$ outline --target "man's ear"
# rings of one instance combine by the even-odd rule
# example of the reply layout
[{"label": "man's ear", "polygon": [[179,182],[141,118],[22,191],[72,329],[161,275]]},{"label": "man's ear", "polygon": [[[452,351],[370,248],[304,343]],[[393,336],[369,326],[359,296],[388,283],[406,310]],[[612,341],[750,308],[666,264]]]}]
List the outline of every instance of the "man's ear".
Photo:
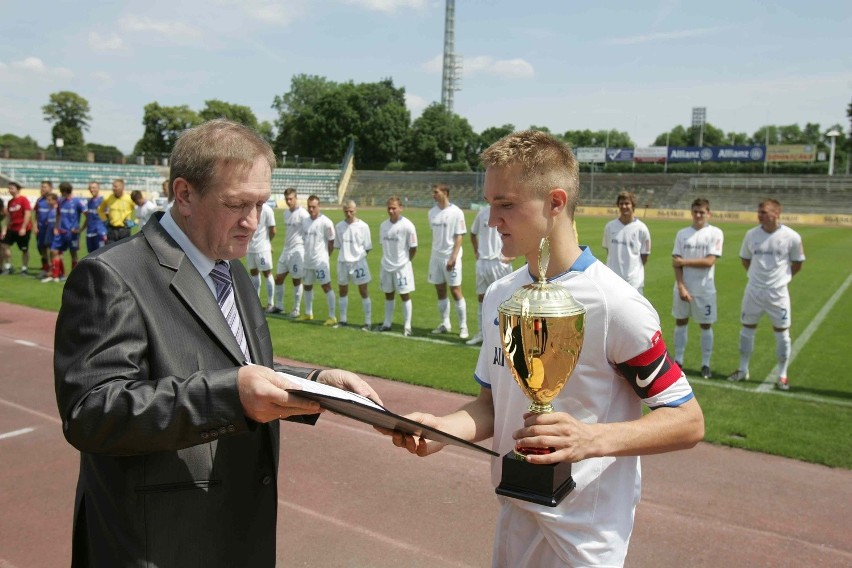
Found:
[{"label": "man's ear", "polygon": [[549,195],[551,212],[555,216],[562,213],[566,208],[568,199],[567,192],[563,189],[558,187],[551,190]]},{"label": "man's ear", "polygon": [[197,197],[190,183],[183,178],[179,177],[174,180],[172,187],[172,189],[174,196],[174,206],[178,208],[179,213],[184,216],[189,216],[190,212],[190,205]]}]

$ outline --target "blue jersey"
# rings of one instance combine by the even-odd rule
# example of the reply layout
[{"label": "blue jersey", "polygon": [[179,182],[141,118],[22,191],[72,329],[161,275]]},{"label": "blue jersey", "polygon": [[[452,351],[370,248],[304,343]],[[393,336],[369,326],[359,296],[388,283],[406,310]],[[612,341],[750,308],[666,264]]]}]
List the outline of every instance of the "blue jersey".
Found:
[{"label": "blue jersey", "polygon": [[93,197],[88,200],[86,213],[87,223],[87,235],[92,236],[106,234],[106,226],[104,222],[98,214],[98,209],[104,198],[103,196],[99,195],[97,197]]},{"label": "blue jersey", "polygon": [[58,205],[59,213],[59,228],[62,233],[68,232],[74,229],[79,229],[81,217],[85,209],[81,201],[73,196],[68,198],[61,198]]},{"label": "blue jersey", "polygon": [[[51,235],[51,239],[56,222],[57,214],[57,207],[49,207],[45,215],[45,220],[44,227],[45,233]],[[50,244],[50,240],[48,240],[48,244]],[[46,204],[48,202],[45,200]]]},{"label": "blue jersey", "polygon": [[[35,212],[36,220],[39,230],[40,230],[46,226],[48,222],[48,218],[53,210],[53,208],[45,197],[43,196],[37,199],[35,206]],[[53,214],[54,218],[55,220],[55,214]]]}]

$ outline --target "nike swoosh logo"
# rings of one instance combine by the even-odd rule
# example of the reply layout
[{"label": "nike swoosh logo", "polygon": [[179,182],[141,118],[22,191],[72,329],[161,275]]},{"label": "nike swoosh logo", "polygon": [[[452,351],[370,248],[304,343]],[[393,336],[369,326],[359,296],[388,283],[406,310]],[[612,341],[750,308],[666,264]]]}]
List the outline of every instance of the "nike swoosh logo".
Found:
[{"label": "nike swoosh logo", "polygon": [[663,358],[660,364],[648,378],[643,380],[639,378],[639,376],[637,373],[635,380],[636,384],[641,388],[647,387],[656,377],[660,371],[662,367],[665,362],[665,358]]}]

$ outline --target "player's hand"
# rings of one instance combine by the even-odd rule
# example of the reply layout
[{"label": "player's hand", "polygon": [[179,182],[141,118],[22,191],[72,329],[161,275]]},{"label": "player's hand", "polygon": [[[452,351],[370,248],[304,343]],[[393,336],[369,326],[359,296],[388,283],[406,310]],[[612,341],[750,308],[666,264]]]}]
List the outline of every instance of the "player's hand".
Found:
[{"label": "player's hand", "polygon": [[[391,437],[395,446],[408,450],[411,453],[423,457],[433,454],[441,450],[446,444],[434,441],[418,436],[410,434],[406,434],[396,430],[389,430],[377,427],[375,429],[383,434]],[[439,419],[431,414],[415,412],[404,417],[431,427],[440,429]]]},{"label": "player's hand", "polygon": [[686,302],[692,302],[692,297],[687,288],[682,285],[678,285],[678,292],[680,299]]},{"label": "player's hand", "polygon": [[528,455],[526,461],[536,464],[547,464],[565,461],[573,463],[597,455],[596,430],[600,425],[583,423],[566,413],[559,412],[536,414],[527,412],[524,416],[524,427],[513,433],[516,448],[526,447],[533,448],[549,448],[555,450],[549,454]]},{"label": "player's hand", "polygon": [[684,265],[684,260],[682,257],[678,256],[673,256],[672,259],[672,266],[675,267],[683,267]]},{"label": "player's hand", "polygon": [[315,414],[322,411],[318,403],[289,393],[286,389],[299,386],[280,376],[271,369],[258,365],[247,365],[239,369],[237,382],[240,401],[245,415],[254,421],[263,423],[298,415]]}]

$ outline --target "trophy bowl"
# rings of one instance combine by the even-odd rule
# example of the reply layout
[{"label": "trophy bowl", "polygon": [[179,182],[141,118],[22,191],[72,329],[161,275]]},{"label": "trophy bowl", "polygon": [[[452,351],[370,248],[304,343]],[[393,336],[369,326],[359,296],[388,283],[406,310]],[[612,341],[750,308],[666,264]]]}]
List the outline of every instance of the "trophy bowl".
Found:
[{"label": "trophy bowl", "polygon": [[[531,401],[529,411],[536,413],[546,413],[554,411],[551,402],[564,388],[577,364],[583,344],[586,310],[564,286],[548,283],[545,278],[549,254],[549,240],[543,238],[539,253],[539,281],[521,287],[498,307],[498,320],[502,347],[512,376],[525,396]],[[503,458],[503,479],[497,489],[497,493],[554,507],[574,487],[570,463],[562,462],[548,466],[530,464],[525,462],[526,455],[551,453],[551,448],[516,448]]]}]

